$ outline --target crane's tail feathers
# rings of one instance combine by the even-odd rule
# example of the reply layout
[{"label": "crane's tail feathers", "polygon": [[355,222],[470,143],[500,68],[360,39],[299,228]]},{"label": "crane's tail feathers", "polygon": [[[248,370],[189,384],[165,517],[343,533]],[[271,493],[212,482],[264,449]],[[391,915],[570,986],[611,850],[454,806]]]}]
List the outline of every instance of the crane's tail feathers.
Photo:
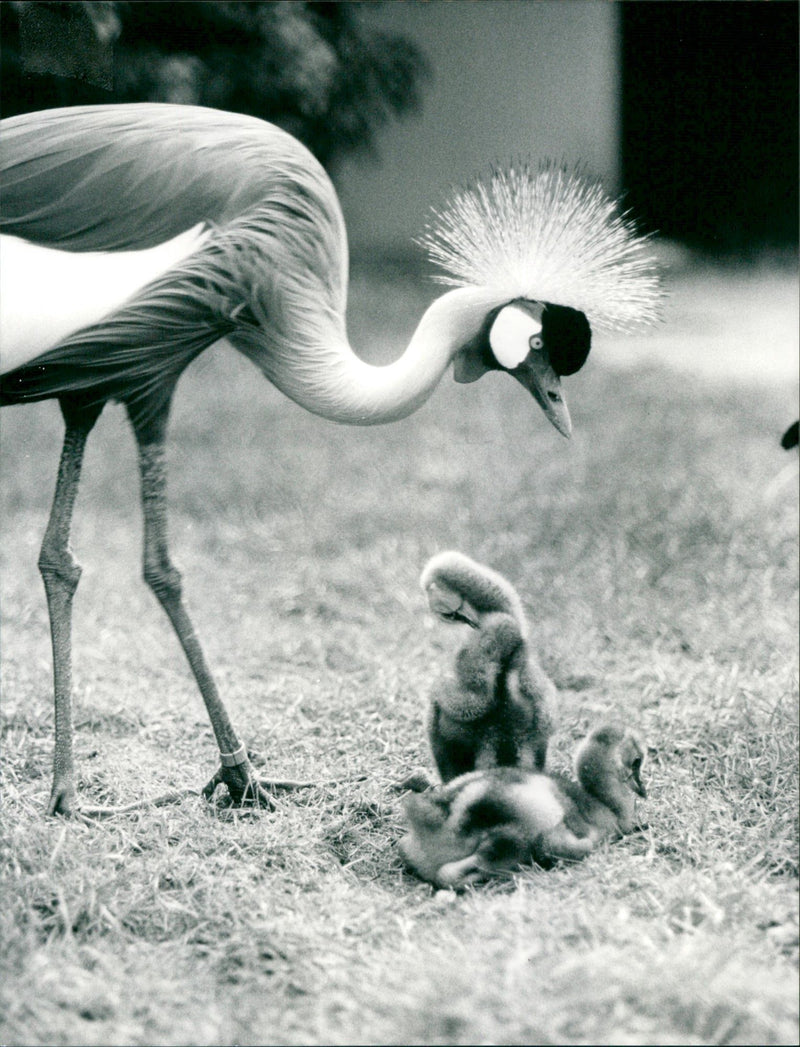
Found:
[{"label": "crane's tail feathers", "polygon": [[646,250],[649,238],[638,234],[630,218],[597,182],[587,179],[580,168],[574,170],[546,160],[536,168],[524,162],[505,170],[492,170],[487,178],[457,193],[432,218],[418,243],[427,250],[432,261],[445,271],[437,279],[450,285],[495,288],[508,299],[524,298],[572,307],[584,313],[594,329],[632,329],[658,320],[662,294],[655,261]]}]

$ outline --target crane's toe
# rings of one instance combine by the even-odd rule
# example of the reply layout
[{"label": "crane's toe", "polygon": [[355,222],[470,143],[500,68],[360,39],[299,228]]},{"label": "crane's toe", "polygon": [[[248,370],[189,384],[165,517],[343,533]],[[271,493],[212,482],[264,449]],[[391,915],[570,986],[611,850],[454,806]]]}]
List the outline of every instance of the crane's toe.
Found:
[{"label": "crane's toe", "polygon": [[55,779],[53,784],[47,807],[47,815],[60,815],[70,818],[77,814],[77,796],[74,784],[71,779],[63,780]]},{"label": "crane's toe", "polygon": [[[60,816],[87,825],[92,824],[92,818],[107,813],[99,808],[84,809],[79,806],[77,795],[73,782],[69,781],[54,782],[47,808],[47,815],[52,816]],[[115,813],[112,809],[107,812],[111,814]]]},{"label": "crane's toe", "polygon": [[234,767],[221,766],[202,791],[203,797],[210,801],[219,785],[225,785],[233,803],[237,805],[244,805],[273,810],[276,806],[273,798],[256,776],[250,760]]}]

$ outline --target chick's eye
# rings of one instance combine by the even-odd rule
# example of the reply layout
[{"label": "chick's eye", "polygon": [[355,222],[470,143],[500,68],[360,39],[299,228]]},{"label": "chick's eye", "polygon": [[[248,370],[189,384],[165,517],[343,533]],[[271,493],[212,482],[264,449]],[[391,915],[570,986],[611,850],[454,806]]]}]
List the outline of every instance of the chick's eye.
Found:
[{"label": "chick's eye", "polygon": [[533,335],[529,340],[530,349],[534,350],[538,350],[542,348],[544,343],[541,335]]}]

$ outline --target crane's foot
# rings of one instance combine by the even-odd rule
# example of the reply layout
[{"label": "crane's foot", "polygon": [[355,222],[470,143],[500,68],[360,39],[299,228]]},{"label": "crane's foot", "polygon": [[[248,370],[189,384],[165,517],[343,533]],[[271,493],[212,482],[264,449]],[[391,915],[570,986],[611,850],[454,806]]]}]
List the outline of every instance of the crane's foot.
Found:
[{"label": "crane's foot", "polygon": [[54,783],[47,809],[47,815],[58,815],[89,824],[95,819],[109,817],[147,808],[164,806],[168,804],[179,803],[186,798],[197,794],[196,790],[187,789],[171,791],[158,796],[144,799],[125,805],[111,806],[79,806],[76,791],[71,781],[62,783]]},{"label": "crane's foot", "polygon": [[268,791],[269,783],[263,783],[256,777],[254,769],[249,760],[232,767],[221,765],[215,774],[202,791],[203,798],[210,801],[219,785],[225,785],[233,803],[238,806],[249,806],[274,811],[276,803]]},{"label": "crane's foot", "polygon": [[317,780],[271,779],[257,778],[252,762],[264,763],[263,759],[251,751],[247,749],[247,759],[233,766],[223,764],[202,791],[203,798],[210,801],[219,785],[225,786],[234,805],[270,810],[274,810],[278,804],[275,797],[276,793],[318,788],[327,788],[366,780],[368,776],[364,774]]},{"label": "crane's foot", "polygon": [[54,780],[47,808],[47,814],[51,816],[60,815],[69,818],[75,817],[78,813],[76,789],[71,778],[69,779],[58,779]]}]

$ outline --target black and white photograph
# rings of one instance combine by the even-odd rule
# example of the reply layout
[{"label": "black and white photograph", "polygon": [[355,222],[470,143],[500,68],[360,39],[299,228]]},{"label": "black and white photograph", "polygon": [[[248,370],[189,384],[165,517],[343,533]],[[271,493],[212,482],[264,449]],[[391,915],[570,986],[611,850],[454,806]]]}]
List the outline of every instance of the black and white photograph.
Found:
[{"label": "black and white photograph", "polygon": [[799,497],[800,335],[798,0],[138,0],[2,0],[0,11],[0,1041],[3,1047],[319,1047],[323,1045],[796,1045],[800,1039],[798,977],[800,570]]}]

